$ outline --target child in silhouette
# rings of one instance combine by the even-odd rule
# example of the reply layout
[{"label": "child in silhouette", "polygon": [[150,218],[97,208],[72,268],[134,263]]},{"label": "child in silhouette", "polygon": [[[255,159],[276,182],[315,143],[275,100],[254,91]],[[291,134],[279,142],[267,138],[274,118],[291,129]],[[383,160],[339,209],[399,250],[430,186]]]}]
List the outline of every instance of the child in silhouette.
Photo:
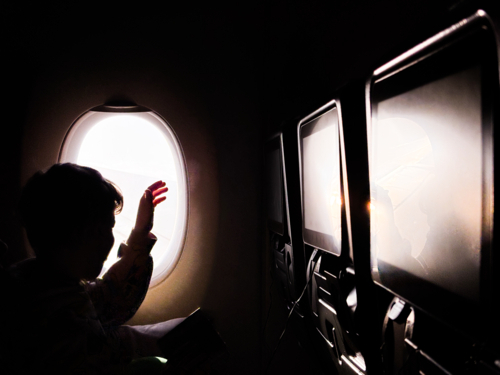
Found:
[{"label": "child in silhouette", "polygon": [[45,172],[38,172],[29,180],[23,191],[20,206],[21,219],[36,257],[22,262],[12,269],[11,278],[14,293],[10,293],[9,307],[3,313],[7,328],[3,333],[5,348],[1,348],[6,373],[105,374],[158,373],[164,370],[163,359],[144,360],[144,357],[161,356],[161,351],[156,345],[157,339],[165,334],[183,319],[179,319],[152,326],[132,327],[122,325],[136,313],[146,294],[153,268],[150,252],[157,239],[151,232],[155,207],[167,198],[163,195],[168,189],[161,180],[152,184],[141,197],[135,226],[126,242],[119,245],[119,259],[101,279],[97,278],[114,243],[113,231],[114,217],[123,207],[123,197],[117,188],[94,169],[67,163],[54,165]]}]

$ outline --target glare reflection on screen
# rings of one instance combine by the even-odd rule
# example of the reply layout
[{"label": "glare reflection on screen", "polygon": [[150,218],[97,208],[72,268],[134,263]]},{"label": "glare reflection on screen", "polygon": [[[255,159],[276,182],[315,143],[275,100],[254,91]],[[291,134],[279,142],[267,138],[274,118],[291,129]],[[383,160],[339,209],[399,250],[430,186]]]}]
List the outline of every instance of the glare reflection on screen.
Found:
[{"label": "glare reflection on screen", "polygon": [[371,220],[372,266],[376,271],[381,260],[402,269],[454,293],[473,300],[478,300],[482,212],[482,124],[480,74],[480,67],[474,67],[424,85],[378,103],[372,129],[370,170],[371,176]]},{"label": "glare reflection on screen", "polygon": [[94,125],[85,136],[78,154],[77,164],[88,166],[98,170],[105,177],[117,185],[124,196],[124,206],[122,212],[116,216],[116,222],[114,230],[115,244],[103,267],[103,274],[117,259],[117,251],[120,243],[126,241],[135,223],[139,200],[147,187],[158,180],[164,180],[169,189],[166,195],[167,199],[155,208],[155,218],[153,232],[158,239],[151,253],[154,260],[160,258],[170,242],[176,222],[177,206],[177,178],[173,155],[167,141],[161,131],[146,120],[132,115],[126,115],[109,117]]},{"label": "glare reflection on screen", "polygon": [[[304,227],[309,230],[333,237],[333,243],[336,250],[340,251],[341,239],[341,204],[339,147],[338,118],[337,110],[335,108],[318,119],[302,127],[303,193]],[[308,243],[320,246],[313,238]]]}]

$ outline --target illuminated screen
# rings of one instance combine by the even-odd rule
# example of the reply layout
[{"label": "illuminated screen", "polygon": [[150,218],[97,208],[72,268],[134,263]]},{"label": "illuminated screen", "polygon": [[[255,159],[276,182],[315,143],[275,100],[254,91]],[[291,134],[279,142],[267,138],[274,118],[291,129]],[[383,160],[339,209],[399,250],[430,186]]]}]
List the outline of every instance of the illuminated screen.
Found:
[{"label": "illuminated screen", "polygon": [[304,241],[312,246],[340,255],[341,243],[341,206],[340,169],[338,117],[337,109],[335,108],[305,125],[301,129],[302,179]]},{"label": "illuminated screen", "polygon": [[384,280],[384,263],[405,271],[448,291],[471,300],[479,300],[479,281],[482,216],[483,160],[481,73],[480,65],[459,71],[380,101],[373,106],[373,119],[370,145],[371,227],[372,269]]},{"label": "illuminated screen", "polygon": [[267,195],[268,202],[267,203],[267,215],[273,230],[283,235],[284,218],[283,201],[283,180],[282,176],[280,146],[279,142],[273,142],[274,145],[278,147],[273,147],[267,150],[266,157],[266,173]]}]

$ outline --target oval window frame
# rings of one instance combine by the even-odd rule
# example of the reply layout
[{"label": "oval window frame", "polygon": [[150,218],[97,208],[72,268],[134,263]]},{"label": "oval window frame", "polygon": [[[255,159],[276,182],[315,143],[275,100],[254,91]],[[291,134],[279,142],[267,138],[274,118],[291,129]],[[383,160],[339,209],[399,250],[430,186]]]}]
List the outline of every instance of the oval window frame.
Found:
[{"label": "oval window frame", "polygon": [[76,163],[80,149],[87,133],[99,122],[114,115],[122,115],[131,114],[149,122],[164,134],[174,156],[175,169],[177,174],[178,192],[177,218],[171,241],[168,246],[167,253],[171,252],[175,247],[175,254],[170,257],[163,256],[160,261],[155,263],[149,289],[161,284],[173,271],[179,262],[186,241],[188,221],[189,202],[187,168],[184,154],[179,139],[169,123],[157,113],[145,107],[139,106],[113,106],[101,105],[85,112],[73,122],[66,133],[61,145],[58,159],[58,163],[71,162]]}]

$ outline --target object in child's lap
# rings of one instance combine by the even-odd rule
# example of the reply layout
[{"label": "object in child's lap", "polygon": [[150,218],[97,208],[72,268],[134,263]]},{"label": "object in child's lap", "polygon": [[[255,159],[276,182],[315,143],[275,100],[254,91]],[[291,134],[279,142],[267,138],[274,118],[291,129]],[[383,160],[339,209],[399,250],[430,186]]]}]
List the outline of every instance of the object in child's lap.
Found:
[{"label": "object in child's lap", "polygon": [[200,368],[204,368],[212,362],[227,353],[226,345],[203,312],[198,308],[182,322],[166,335],[159,340],[158,344],[167,360],[169,365],[178,369],[183,373],[193,373]]}]

